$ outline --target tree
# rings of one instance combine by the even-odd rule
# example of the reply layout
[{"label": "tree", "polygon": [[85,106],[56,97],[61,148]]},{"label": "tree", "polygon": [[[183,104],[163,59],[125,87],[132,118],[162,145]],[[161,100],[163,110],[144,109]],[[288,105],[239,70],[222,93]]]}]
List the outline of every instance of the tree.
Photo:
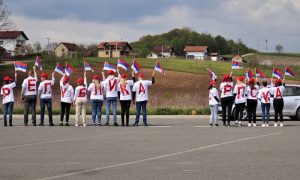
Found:
[{"label": "tree", "polygon": [[278,54],[283,53],[283,46],[281,44],[277,44],[275,47],[275,49]]},{"label": "tree", "polygon": [[8,7],[4,5],[3,0],[0,0],[0,31],[13,29],[15,27],[13,23],[9,18],[10,12],[7,8]]},{"label": "tree", "polygon": [[36,53],[41,53],[42,48],[40,43],[38,40],[36,43],[35,42],[33,46]]}]

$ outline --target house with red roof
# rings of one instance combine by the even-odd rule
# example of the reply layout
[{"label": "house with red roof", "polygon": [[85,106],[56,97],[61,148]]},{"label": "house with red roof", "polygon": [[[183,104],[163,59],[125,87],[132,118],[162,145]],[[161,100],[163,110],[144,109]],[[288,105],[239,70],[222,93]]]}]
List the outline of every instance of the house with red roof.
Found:
[{"label": "house with red roof", "polygon": [[77,51],[76,51],[78,47],[77,45],[73,43],[62,42],[58,44],[54,49],[55,55],[58,57],[76,57],[77,55]]},{"label": "house with red roof", "polygon": [[171,58],[169,57],[174,56],[174,48],[169,46],[157,46],[153,48],[150,54],[147,55],[147,58],[153,59],[162,58]]},{"label": "house with red roof", "polygon": [[6,53],[10,54],[11,56],[15,56],[16,49],[21,48],[19,47],[24,46],[26,45],[26,41],[29,40],[25,33],[22,31],[0,31],[0,46],[6,49]]},{"label": "house with red roof", "polygon": [[122,41],[116,42],[118,41],[113,41],[115,42],[101,42],[98,46],[98,57],[106,57],[111,58],[128,56],[132,48],[128,42]]},{"label": "house with red roof", "polygon": [[208,46],[187,46],[184,49],[185,54],[186,52],[186,59],[193,59],[204,60],[207,56],[209,52]]}]

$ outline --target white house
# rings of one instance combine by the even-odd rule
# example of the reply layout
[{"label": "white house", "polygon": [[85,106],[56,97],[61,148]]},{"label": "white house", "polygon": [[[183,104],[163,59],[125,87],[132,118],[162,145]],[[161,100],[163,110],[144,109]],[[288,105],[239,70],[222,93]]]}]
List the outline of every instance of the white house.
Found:
[{"label": "white house", "polygon": [[208,51],[208,46],[186,46],[184,50],[184,51],[186,54],[186,59],[195,59],[204,60],[207,56],[209,49]]},{"label": "white house", "polygon": [[173,54],[174,50],[172,47],[166,46],[157,46],[153,48],[152,52],[148,55],[147,54],[147,58],[155,59],[160,58],[170,58],[170,57],[175,54]]},{"label": "white house", "polygon": [[211,60],[214,61],[218,61],[219,59],[219,54],[217,53],[210,53]]},{"label": "white house", "polygon": [[10,55],[15,56],[15,50],[20,47],[26,45],[26,41],[29,40],[28,38],[23,31],[0,31],[0,46],[1,46],[7,50],[7,53],[12,54]]}]

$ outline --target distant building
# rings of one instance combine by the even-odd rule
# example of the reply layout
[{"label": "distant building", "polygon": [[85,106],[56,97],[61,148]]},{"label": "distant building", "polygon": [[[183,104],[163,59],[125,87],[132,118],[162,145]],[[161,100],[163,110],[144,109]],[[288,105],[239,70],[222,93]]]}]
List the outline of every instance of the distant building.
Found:
[{"label": "distant building", "polygon": [[15,50],[22,46],[24,46],[26,45],[26,41],[29,40],[25,33],[22,31],[0,31],[0,46],[1,46],[6,49],[6,53],[7,53],[12,56],[18,55],[15,52],[17,51]]},{"label": "distant building", "polygon": [[0,62],[6,55],[6,49],[0,46]]},{"label": "distant building", "polygon": [[158,46],[154,47],[152,51],[147,57],[148,58],[154,59],[161,58],[169,58],[174,55],[174,53],[173,55],[174,51],[173,47],[167,46]]},{"label": "distant building", "polygon": [[211,60],[214,61],[218,61],[219,59],[219,53],[210,53]]},{"label": "distant building", "polygon": [[186,46],[184,50],[184,51],[186,54],[186,59],[195,59],[204,60],[206,58],[209,51],[208,46]]},{"label": "distant building", "polygon": [[129,44],[130,43],[126,42],[122,41],[123,42],[101,42],[98,46],[98,57],[109,57],[107,58],[122,57],[127,56],[129,55],[132,48]]},{"label": "distant building", "polygon": [[233,56],[232,61],[241,62],[243,61],[242,55],[241,57],[239,54],[237,54]]},{"label": "distant building", "polygon": [[79,47],[75,44],[71,43],[62,42],[58,44],[54,49],[55,55],[58,57],[76,57],[77,55],[77,51],[75,50]]}]

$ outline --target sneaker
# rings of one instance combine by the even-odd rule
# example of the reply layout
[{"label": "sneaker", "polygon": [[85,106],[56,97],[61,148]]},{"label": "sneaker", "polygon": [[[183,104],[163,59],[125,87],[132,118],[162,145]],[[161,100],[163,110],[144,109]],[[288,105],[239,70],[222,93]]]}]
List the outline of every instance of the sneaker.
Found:
[{"label": "sneaker", "polygon": [[86,127],[87,126],[86,123],[83,123],[83,127]]},{"label": "sneaker", "polygon": [[44,124],[42,123],[40,123],[39,126],[44,126]]},{"label": "sneaker", "polygon": [[144,123],[144,126],[149,126],[148,123]]},{"label": "sneaker", "polygon": [[210,127],[214,126],[212,125],[214,124],[209,124]]},{"label": "sneaker", "polygon": [[76,122],[75,126],[78,127],[78,124]]},{"label": "sneaker", "polygon": [[116,123],[114,123],[114,126],[118,126],[118,124]]},{"label": "sneaker", "polygon": [[274,127],[277,127],[278,125],[276,121],[274,124]]},{"label": "sneaker", "polygon": [[66,121],[65,126],[69,126],[69,123],[67,122]]},{"label": "sneaker", "polygon": [[266,127],[266,124],[264,123],[263,122],[262,127]]},{"label": "sneaker", "polygon": [[269,127],[269,124],[267,122],[265,126],[268,127]]},{"label": "sneaker", "polygon": [[101,123],[98,123],[99,128],[101,125],[102,127]]},{"label": "sneaker", "polygon": [[105,123],[105,126],[110,126],[109,123]]},{"label": "sneaker", "polygon": [[256,127],[257,126],[256,123],[253,123],[253,127]]},{"label": "sneaker", "polygon": [[36,123],[31,124],[34,126],[36,126]]},{"label": "sneaker", "polygon": [[220,125],[216,124],[214,125],[217,127]]},{"label": "sneaker", "polygon": [[134,123],[133,125],[134,127],[138,127],[138,123]]},{"label": "sneaker", "polygon": [[93,127],[96,127],[97,126],[94,122],[93,125]]},{"label": "sneaker", "polygon": [[253,125],[250,123],[248,123],[248,127],[251,127]]},{"label": "sneaker", "polygon": [[59,122],[61,123],[58,125],[63,126],[63,122]]},{"label": "sneaker", "polygon": [[230,126],[229,122],[226,126],[226,127],[230,127]]},{"label": "sneaker", "polygon": [[283,127],[283,123],[280,123],[280,127]]},{"label": "sneaker", "polygon": [[52,123],[50,123],[49,126],[54,126],[54,124]]},{"label": "sneaker", "polygon": [[235,123],[236,128],[237,127],[239,126],[237,120]]}]

